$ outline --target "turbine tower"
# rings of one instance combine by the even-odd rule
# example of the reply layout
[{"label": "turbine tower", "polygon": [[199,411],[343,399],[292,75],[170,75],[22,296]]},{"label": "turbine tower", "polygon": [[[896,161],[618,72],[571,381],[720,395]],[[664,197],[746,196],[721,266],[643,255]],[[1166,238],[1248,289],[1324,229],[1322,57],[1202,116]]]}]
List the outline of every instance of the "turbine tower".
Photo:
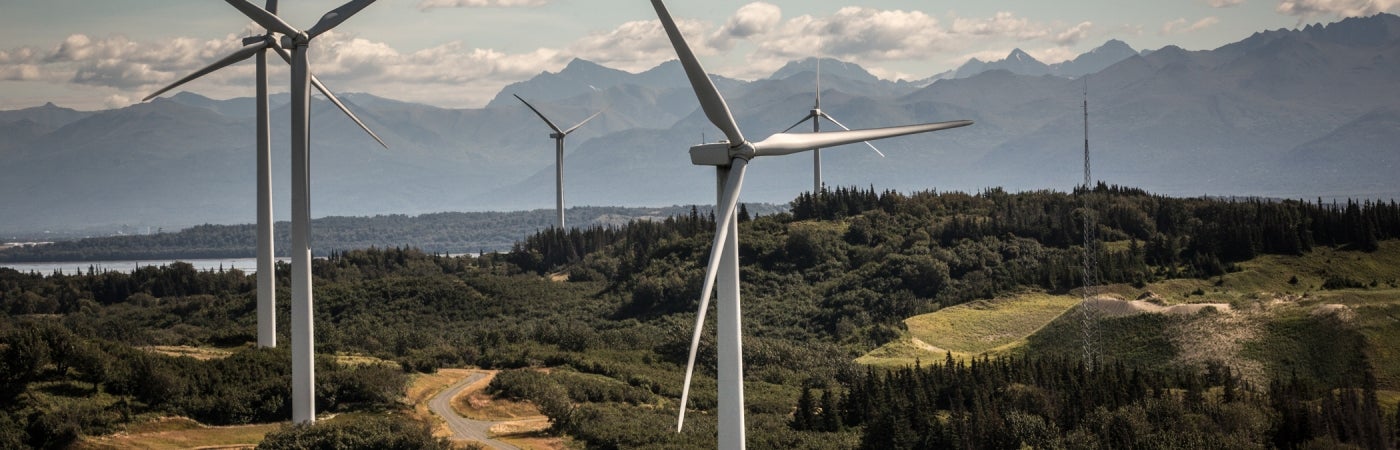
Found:
[{"label": "turbine tower", "polygon": [[718,419],[719,449],[742,449],[745,445],[741,321],[736,208],[746,168],[750,160],[762,156],[778,156],[838,145],[952,128],[970,125],[971,121],[957,121],[865,130],[804,134],[779,133],[759,142],[749,142],[741,133],[726,103],[685,41],[661,0],[651,0],[707,118],[726,135],[727,141],[690,147],[692,164],[716,166],[718,194],[715,236],[705,275],[695,329],[690,348],[678,417],[677,432],[683,428],[685,408],[699,342],[710,297],[718,284]]},{"label": "turbine tower", "polygon": [[[824,118],[846,131],[851,130],[821,109],[820,57],[816,61],[816,80],[815,103],[808,115],[783,131],[785,133],[811,119],[814,133],[820,132],[820,119]],[[823,184],[821,177],[821,149],[813,149],[813,162],[814,182],[813,195],[820,194]],[[869,142],[863,142],[882,157],[886,156]]]},{"label": "turbine tower", "polygon": [[532,105],[518,95],[512,94],[523,103],[550,127],[554,131],[550,135],[556,142],[556,197],[557,225],[560,230],[564,230],[565,224],[563,200],[563,154],[565,137],[602,113],[602,109],[567,130],[562,130]]},{"label": "turbine tower", "polygon": [[311,28],[305,31],[292,27],[275,15],[245,0],[224,0],[257,23],[270,31],[282,34],[282,47],[291,47],[291,106],[292,238],[292,303],[291,307],[292,367],[292,402],[294,423],[309,423],[315,420],[313,304],[311,273],[310,223],[310,148],[308,107],[310,79],[308,53],[311,41],[318,36],[332,29],[376,0],[353,0],[327,13]]},{"label": "turbine tower", "polygon": [[[290,58],[278,44],[278,37],[270,30],[263,35],[243,38],[244,48],[157,91],[141,101],[149,101],[174,88],[235,63],[255,57],[257,160],[257,274],[257,341],[259,347],[276,347],[276,327],[275,290],[276,280],[274,254],[274,227],[271,186],[271,147],[266,55],[267,49],[274,49],[290,63]],[[313,76],[311,83],[381,145],[385,145],[383,141],[350,111],[335,95]],[[276,14],[278,0],[267,0],[266,9],[269,13]]]}]

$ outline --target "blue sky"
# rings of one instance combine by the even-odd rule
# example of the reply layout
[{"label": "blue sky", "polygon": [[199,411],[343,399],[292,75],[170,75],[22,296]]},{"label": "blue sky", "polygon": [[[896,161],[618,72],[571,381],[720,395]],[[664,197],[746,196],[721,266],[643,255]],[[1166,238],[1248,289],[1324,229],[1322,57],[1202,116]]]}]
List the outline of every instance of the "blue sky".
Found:
[{"label": "blue sky", "polygon": [[[788,61],[818,54],[858,63],[882,78],[920,79],[954,68],[971,57],[998,60],[1015,47],[1051,64],[1071,57],[1118,38],[1140,50],[1176,45],[1192,50],[1209,49],[1245,38],[1253,32],[1400,10],[1400,0],[1206,0],[1072,1],[1016,0],[972,2],[897,0],[806,0],[802,1],[672,0],[667,4],[709,71],[745,80],[764,77]],[[447,107],[480,107],[505,85],[548,71],[558,71],[576,56],[635,73],[674,58],[647,0],[381,0],[315,42],[312,70],[339,92],[362,92]],[[262,31],[221,0],[0,0],[0,109],[31,107],[50,101],[79,110],[127,106],[152,91],[239,48],[238,38]],[[187,85],[185,89],[215,98],[250,97],[252,65],[246,62]],[[324,12],[339,6],[342,0],[281,0],[281,16],[296,27],[309,28]]]}]

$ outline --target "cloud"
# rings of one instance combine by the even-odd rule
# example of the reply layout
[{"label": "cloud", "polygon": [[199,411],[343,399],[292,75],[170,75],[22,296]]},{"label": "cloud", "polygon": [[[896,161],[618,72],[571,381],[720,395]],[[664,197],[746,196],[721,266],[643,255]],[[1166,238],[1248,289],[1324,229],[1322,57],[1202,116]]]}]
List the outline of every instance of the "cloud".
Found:
[{"label": "cloud", "polygon": [[801,16],[789,20],[756,44],[759,48],[754,56],[760,58],[780,58],[805,57],[819,54],[848,59],[884,60],[905,58],[933,53],[949,47],[949,35],[940,25],[937,19],[919,11],[883,10],[861,7],[843,7],[830,17]]},{"label": "cloud", "polygon": [[1065,30],[1055,35],[1051,42],[1063,46],[1071,46],[1076,44],[1088,35],[1088,33],[1093,26],[1092,22],[1086,21]]},{"label": "cloud", "polygon": [[1237,6],[1244,3],[1246,0],[1204,0],[1208,5],[1214,8],[1224,8]]},{"label": "cloud", "polygon": [[1010,37],[1023,40],[1034,39],[1046,36],[1049,32],[1045,26],[1033,23],[1028,19],[1016,17],[1014,13],[1002,11],[989,18],[981,19],[955,18],[950,31],[959,34],[978,36],[991,36]]},{"label": "cloud", "polygon": [[38,81],[43,79],[43,73],[38,65],[30,64],[17,64],[15,65],[0,65],[0,80],[7,81]]},{"label": "cloud", "polygon": [[737,40],[744,39],[766,34],[773,30],[781,22],[781,9],[774,5],[763,2],[754,2],[743,6],[721,27],[717,31],[712,43],[718,48],[726,50],[730,49]]},{"label": "cloud", "polygon": [[1368,16],[1382,12],[1396,10],[1400,5],[1400,0],[1283,0],[1276,8],[1277,12],[1287,15],[1299,16],[1300,20],[1315,16],[1328,16],[1345,17]]},{"label": "cloud", "polygon": [[440,8],[477,7],[529,7],[540,6],[548,4],[551,0],[420,0],[417,6],[420,10],[426,10]]},{"label": "cloud", "polygon": [[1165,23],[1159,32],[1162,35],[1171,35],[1191,33],[1214,25],[1218,23],[1219,19],[1213,16],[1209,16],[1188,24],[1187,20],[1183,18],[1179,18]]}]

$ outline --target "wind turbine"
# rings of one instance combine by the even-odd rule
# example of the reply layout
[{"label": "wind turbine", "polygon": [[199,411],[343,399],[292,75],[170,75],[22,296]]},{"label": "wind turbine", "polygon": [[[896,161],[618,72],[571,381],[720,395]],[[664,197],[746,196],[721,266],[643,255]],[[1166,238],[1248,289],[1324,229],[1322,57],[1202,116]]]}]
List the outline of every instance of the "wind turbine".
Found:
[{"label": "wind turbine", "polygon": [[[816,61],[816,80],[815,103],[808,115],[783,131],[785,133],[811,119],[814,133],[820,132],[820,119],[824,118],[846,131],[850,131],[850,129],[832,117],[821,109],[820,65],[821,61],[819,57]],[[821,149],[813,149],[813,156],[814,184],[813,195],[821,192],[822,185],[821,174]],[[886,156],[869,142],[863,142],[882,157]]]},{"label": "wind turbine", "polygon": [[549,136],[556,141],[556,195],[557,225],[560,230],[564,230],[565,222],[563,200],[563,154],[565,137],[602,113],[602,109],[567,130],[562,130],[532,105],[518,95],[512,94],[523,103],[547,124],[553,132]]},{"label": "wind turbine", "polygon": [[245,0],[224,0],[266,29],[283,35],[281,47],[291,47],[291,101],[292,243],[292,284],[291,327],[292,349],[292,402],[294,423],[306,423],[315,421],[313,302],[311,276],[310,220],[310,150],[308,105],[311,80],[308,57],[310,43],[316,37],[332,29],[376,0],[353,0],[327,13],[309,30],[303,31],[291,26],[275,15]]},{"label": "wind turbine", "polygon": [[[274,250],[274,226],[272,206],[270,121],[267,82],[266,50],[273,49],[290,63],[290,57],[278,44],[276,35],[270,31],[263,35],[243,38],[245,47],[155,92],[141,101],[149,101],[174,88],[235,63],[255,56],[257,157],[257,272],[262,275],[257,277],[257,325],[258,347],[276,347],[275,273]],[[328,89],[312,75],[312,84],[381,145],[386,144],[361,121]],[[266,9],[269,13],[276,14],[278,0],[267,0]]]},{"label": "wind turbine", "polygon": [[707,118],[726,135],[727,141],[690,147],[692,164],[715,166],[717,170],[718,199],[715,237],[706,270],[695,328],[690,349],[678,417],[677,431],[681,432],[696,355],[710,296],[718,283],[718,389],[719,448],[740,449],[745,445],[742,356],[737,225],[735,211],[747,164],[756,157],[786,155],[818,148],[972,125],[967,120],[874,129],[806,134],[778,133],[758,142],[750,142],[743,137],[726,103],[685,41],[661,0],[651,0]]}]

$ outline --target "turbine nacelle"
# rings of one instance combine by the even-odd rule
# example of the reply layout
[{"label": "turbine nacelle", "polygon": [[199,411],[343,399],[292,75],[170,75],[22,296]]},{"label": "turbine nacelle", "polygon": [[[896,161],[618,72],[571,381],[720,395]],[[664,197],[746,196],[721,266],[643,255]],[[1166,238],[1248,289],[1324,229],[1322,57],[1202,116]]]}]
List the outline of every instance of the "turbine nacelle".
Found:
[{"label": "turbine nacelle", "polygon": [[747,143],[737,146],[732,146],[727,142],[719,142],[692,146],[690,150],[691,161],[693,165],[724,167],[731,166],[733,159],[738,158],[750,160],[757,154],[753,146]]}]

